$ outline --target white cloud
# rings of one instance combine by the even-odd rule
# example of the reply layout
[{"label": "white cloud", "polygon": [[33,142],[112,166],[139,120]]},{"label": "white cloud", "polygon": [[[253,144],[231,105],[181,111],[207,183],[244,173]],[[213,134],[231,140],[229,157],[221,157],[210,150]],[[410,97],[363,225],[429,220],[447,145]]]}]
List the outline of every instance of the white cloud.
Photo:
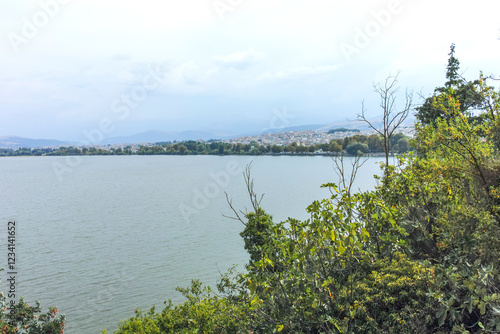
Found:
[{"label": "white cloud", "polygon": [[277,80],[294,79],[307,77],[317,75],[326,74],[330,74],[339,69],[342,65],[326,65],[324,66],[317,66],[313,67],[305,66],[285,70],[281,70],[274,72],[267,72],[258,77],[258,81],[271,80]]},{"label": "white cloud", "polygon": [[[416,90],[432,91],[435,85],[443,82],[449,45],[454,41],[461,68],[472,78],[482,68],[487,74],[496,72],[500,50],[498,13],[500,9],[500,1],[478,0],[473,3],[460,3],[444,0],[440,2],[400,0],[403,9],[354,56],[351,63],[346,62],[339,46],[342,41],[352,43],[358,28],[362,29],[375,19],[372,13],[387,10],[390,0],[361,0],[354,2],[335,0],[300,1],[296,0],[249,0],[239,2],[221,21],[212,5],[214,1],[186,0],[179,1],[145,0],[68,1],[50,20],[16,55],[5,36],[7,32],[23,33],[24,18],[31,20],[41,9],[38,0],[0,3],[0,28],[4,36],[0,43],[0,89],[2,104],[0,134],[22,132],[27,119],[35,120],[41,132],[33,135],[43,137],[67,128],[79,128],[82,119],[95,123],[109,114],[111,102],[143,79],[149,67],[159,63],[163,69],[163,83],[137,111],[144,119],[162,120],[166,125],[174,116],[189,129],[193,119],[220,124],[230,119],[241,123],[240,109],[248,110],[255,119],[266,119],[270,110],[285,105],[297,111],[297,119],[305,120],[311,115],[328,120],[331,115],[324,110],[358,110],[360,101],[371,94],[371,83],[399,69],[403,70],[400,79]],[[170,118],[162,116],[168,108]]]},{"label": "white cloud", "polygon": [[164,87],[166,87],[168,91],[175,93],[186,94],[190,95],[205,92],[213,75],[217,71],[202,68],[194,61],[182,63],[166,71],[166,73],[163,78],[164,80]]},{"label": "white cloud", "polygon": [[249,68],[255,65],[264,58],[264,54],[257,52],[252,48],[251,49],[244,51],[234,53],[224,56],[214,56],[214,63],[221,66],[226,67],[235,68],[240,70]]}]

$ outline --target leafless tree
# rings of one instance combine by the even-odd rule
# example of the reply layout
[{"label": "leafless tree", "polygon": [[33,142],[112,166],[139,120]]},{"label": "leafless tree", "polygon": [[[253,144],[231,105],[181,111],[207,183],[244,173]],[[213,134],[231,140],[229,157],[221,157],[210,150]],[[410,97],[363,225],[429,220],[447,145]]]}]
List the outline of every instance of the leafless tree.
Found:
[{"label": "leafless tree", "polygon": [[[251,176],[252,161],[246,167],[243,173],[244,178],[247,189],[247,192],[250,197],[250,201],[252,205],[253,212],[257,213],[264,195],[263,193],[260,197],[254,192],[254,180]],[[248,212],[244,212],[240,210],[238,210],[233,206],[232,199],[230,199],[228,194],[225,191],[226,200],[230,208],[233,212],[234,216],[223,215],[224,217],[240,221],[244,226],[248,225],[244,218]]]},{"label": "leafless tree", "polygon": [[357,119],[366,123],[382,137],[383,139],[386,167],[389,163],[390,146],[390,139],[394,132],[405,120],[408,116],[412,107],[413,92],[406,90],[405,95],[405,105],[398,111],[396,108],[396,98],[400,87],[397,85],[398,81],[399,71],[395,76],[389,75],[383,83],[379,83],[373,84],[374,91],[380,96],[380,106],[383,111],[383,118],[381,124],[377,124],[371,121],[366,118],[366,109],[363,100],[361,113],[357,115]]},{"label": "leafless tree", "polygon": [[367,159],[362,160],[360,155],[356,156],[351,162],[350,171],[346,165],[343,154],[339,155],[331,158],[335,165],[335,172],[338,177],[338,185],[342,190],[346,190],[349,195],[352,193],[352,188],[358,172],[361,167],[366,163]]}]

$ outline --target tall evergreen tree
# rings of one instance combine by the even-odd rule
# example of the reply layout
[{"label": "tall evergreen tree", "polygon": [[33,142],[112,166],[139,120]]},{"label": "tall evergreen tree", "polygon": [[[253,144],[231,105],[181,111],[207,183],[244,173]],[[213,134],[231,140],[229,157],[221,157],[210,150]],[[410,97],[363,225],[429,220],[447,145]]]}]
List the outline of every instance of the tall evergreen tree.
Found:
[{"label": "tall evergreen tree", "polygon": [[[455,56],[455,44],[451,44],[446,74],[446,81],[443,87],[436,88],[432,96],[426,98],[422,106],[416,108],[417,112],[415,116],[424,125],[434,124],[438,118],[445,119],[450,119],[457,115],[451,114],[444,114],[442,108],[435,108],[435,102],[440,96],[445,95],[451,96],[459,102],[459,113],[465,115],[472,120],[473,118],[473,110],[481,109],[484,101],[479,88],[479,79],[471,82],[466,80],[459,74],[460,64],[459,60]],[[446,108],[447,111],[453,108]]]},{"label": "tall evergreen tree", "polygon": [[446,89],[447,88],[454,87],[458,87],[459,86],[461,82],[460,77],[458,73],[460,67],[460,63],[458,59],[454,56],[455,50],[455,45],[453,42],[451,46],[450,45],[450,50],[447,68],[446,77],[448,80],[445,84]]}]

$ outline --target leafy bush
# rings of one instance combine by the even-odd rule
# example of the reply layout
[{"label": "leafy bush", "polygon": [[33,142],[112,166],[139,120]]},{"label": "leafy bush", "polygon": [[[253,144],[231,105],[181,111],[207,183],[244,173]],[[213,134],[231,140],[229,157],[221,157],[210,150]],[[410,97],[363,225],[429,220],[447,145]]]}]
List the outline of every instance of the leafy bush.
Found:
[{"label": "leafy bush", "polygon": [[[332,194],[330,198],[314,202],[307,208],[310,218],[303,221],[292,219],[277,223],[260,206],[248,168],[245,178],[253,209],[243,217],[230,205],[236,216],[245,226],[241,234],[250,257],[246,273],[225,275],[217,289],[225,296],[218,296],[195,280],[190,289],[179,289],[187,299],[186,303],[173,307],[170,301],[161,313],[140,313],[121,325],[119,333],[312,333],[500,333],[500,327],[500,102],[499,94],[485,84],[482,74],[476,84],[466,86],[467,91],[477,89],[473,105],[484,105],[485,112],[478,117],[472,117],[451,85],[426,101],[426,126],[416,123],[416,133],[411,145],[416,152],[400,156],[396,166],[383,165],[384,172],[376,189],[363,193],[351,193],[353,176],[347,176],[340,163],[340,184],[326,183]],[[346,147],[350,153],[368,149],[367,145],[353,142]],[[354,164],[354,176],[359,165]]]},{"label": "leafy bush", "polygon": [[2,334],[59,334],[64,332],[65,316],[63,315],[58,316],[58,311],[57,307],[50,307],[48,312],[42,314],[40,304],[37,300],[35,306],[31,306],[23,301],[25,300],[21,297],[18,303],[7,305],[5,296],[0,293],[0,306],[3,310],[0,314],[0,330]]},{"label": "leafy bush", "polygon": [[190,288],[176,288],[187,300],[182,304],[174,306],[171,301],[165,302],[166,306],[160,313],[155,313],[154,307],[146,313],[137,310],[134,317],[121,323],[118,331],[114,333],[119,334],[188,333],[235,333],[244,328],[248,325],[249,309],[248,304],[236,297],[222,297],[218,296],[208,287],[203,287],[201,283],[197,280],[193,280]]}]

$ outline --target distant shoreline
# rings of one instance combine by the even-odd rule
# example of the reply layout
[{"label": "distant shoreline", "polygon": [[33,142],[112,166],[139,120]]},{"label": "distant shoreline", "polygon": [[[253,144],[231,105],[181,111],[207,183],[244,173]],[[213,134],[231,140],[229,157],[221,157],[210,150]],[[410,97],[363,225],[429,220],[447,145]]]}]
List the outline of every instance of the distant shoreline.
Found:
[{"label": "distant shoreline", "polygon": [[[286,142],[280,142],[266,143],[255,141],[247,143],[230,143],[218,141],[208,141],[160,142],[141,145],[93,146],[64,146],[56,148],[37,148],[25,147],[16,149],[10,148],[0,148],[0,156],[90,156],[113,155],[236,155],[254,156],[262,155],[277,156],[336,156],[340,155],[355,156],[361,155],[370,156],[385,156],[383,147],[385,146],[382,136],[374,134],[369,136],[357,134],[349,137],[331,139],[325,142],[314,138],[304,139],[297,141],[293,138],[286,138]],[[397,133],[390,138],[390,151],[399,153],[403,153],[411,150],[410,138],[402,133]]]},{"label": "distant shoreline", "polygon": [[[335,154],[330,152],[314,153],[291,153],[287,152],[285,153],[273,153],[251,154],[139,154],[135,153],[129,154],[76,154],[54,155],[0,155],[0,158],[25,157],[49,157],[86,156],[221,156],[219,157],[228,156],[296,156],[300,157],[313,156],[321,156],[340,157],[338,156],[353,157],[359,156],[364,157],[383,157],[386,155],[382,152],[365,153],[361,155],[354,155],[346,153],[339,153]],[[398,153],[391,153],[390,156],[394,156]]]}]

